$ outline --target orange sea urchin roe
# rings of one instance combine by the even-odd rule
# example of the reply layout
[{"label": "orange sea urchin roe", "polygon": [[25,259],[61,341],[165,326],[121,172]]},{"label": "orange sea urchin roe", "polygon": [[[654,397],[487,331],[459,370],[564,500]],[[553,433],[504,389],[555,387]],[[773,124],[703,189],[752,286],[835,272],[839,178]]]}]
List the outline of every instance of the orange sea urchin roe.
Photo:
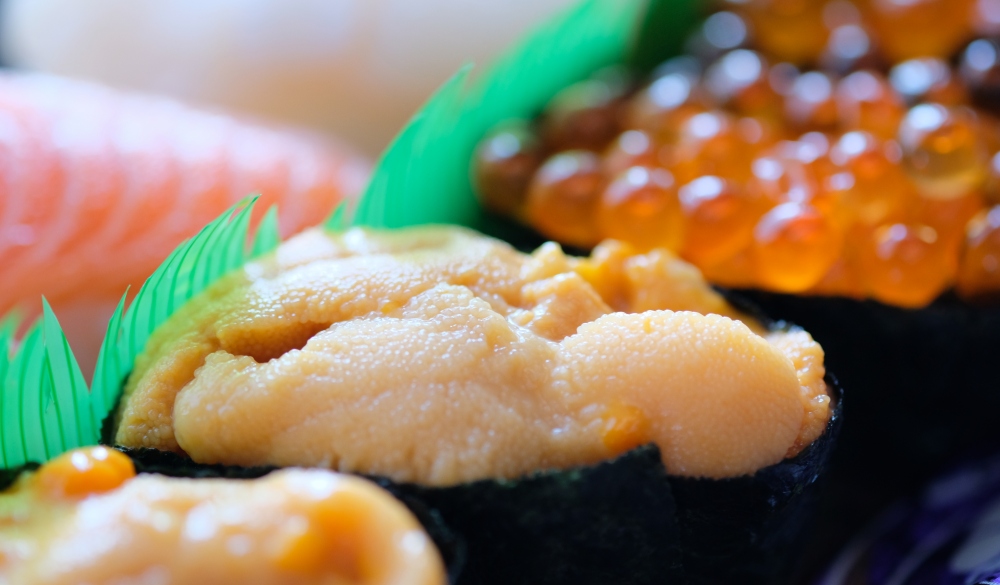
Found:
[{"label": "orange sea urchin roe", "polygon": [[[593,258],[569,258],[553,243],[527,256],[502,243],[457,227],[427,227],[388,232],[353,230],[334,235],[312,230],[284,243],[275,255],[223,280],[186,305],[155,333],[128,383],[118,418],[118,443],[183,451],[198,462],[325,466],[435,485],[520,476],[539,469],[568,468],[605,460],[641,442],[656,442],[671,473],[712,477],[741,476],[782,460],[800,440],[811,412],[794,359],[776,348],[754,320],[746,321],[703,281],[697,270],[660,248],[642,254],[613,241],[599,246]],[[810,369],[809,384],[823,384],[822,366]],[[287,332],[323,329],[304,342]],[[814,416],[826,421],[828,409]],[[248,347],[268,358],[256,359]]]},{"label": "orange sea urchin roe", "polygon": [[[406,508],[386,492],[366,480],[319,470],[284,470],[259,480],[196,480],[147,475],[132,478],[115,487],[75,498],[53,498],[42,477],[63,473],[59,460],[44,465],[34,476],[25,477],[0,496],[0,553],[7,561],[0,564],[0,582],[28,585],[68,585],[82,583],[154,582],[165,585],[184,585],[192,583],[234,583],[264,585],[289,585],[323,583],[442,585],[447,581],[439,555],[418,522]],[[66,455],[92,457],[94,452],[76,451]]]}]

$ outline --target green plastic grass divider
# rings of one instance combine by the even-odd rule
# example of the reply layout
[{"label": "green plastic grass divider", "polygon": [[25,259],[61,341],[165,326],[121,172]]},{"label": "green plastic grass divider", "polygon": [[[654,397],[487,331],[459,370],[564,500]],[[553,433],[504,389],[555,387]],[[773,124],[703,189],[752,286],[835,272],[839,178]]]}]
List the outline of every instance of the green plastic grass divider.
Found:
[{"label": "green plastic grass divider", "polygon": [[[636,44],[642,18],[649,6],[648,0],[583,0],[536,30],[498,59],[480,79],[472,79],[471,68],[466,65],[442,87],[413,118],[382,156],[350,224],[386,228],[433,223],[455,223],[474,227],[479,224],[481,215],[470,177],[470,162],[477,142],[496,124],[505,120],[531,118],[560,90],[606,66],[626,62]],[[325,224],[328,229],[338,229],[332,216]]]},{"label": "green plastic grass divider", "polygon": [[20,321],[15,315],[0,320],[0,461],[4,468],[16,467],[31,461],[45,461],[70,449],[97,443],[99,431],[91,416],[91,397],[81,371],[56,317],[47,301],[43,298],[43,314],[27,331],[16,347],[14,337]]}]

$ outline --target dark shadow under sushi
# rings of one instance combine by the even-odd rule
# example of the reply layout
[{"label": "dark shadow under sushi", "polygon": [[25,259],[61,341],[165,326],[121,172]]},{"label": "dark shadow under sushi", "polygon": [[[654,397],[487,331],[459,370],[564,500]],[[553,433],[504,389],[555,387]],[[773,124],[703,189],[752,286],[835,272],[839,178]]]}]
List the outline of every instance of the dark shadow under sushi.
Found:
[{"label": "dark shadow under sushi", "polygon": [[[821,474],[832,452],[841,424],[840,387],[827,378],[836,405],[823,435],[797,456],[742,477],[719,480],[670,477],[656,445],[643,446],[613,460],[570,470],[546,471],[513,480],[483,480],[450,487],[430,487],[370,477],[407,505],[424,525],[446,559],[452,584],[588,584],[719,583],[726,579],[748,584],[788,582],[797,569],[803,529],[812,517],[819,494]],[[178,454],[146,449],[121,449],[134,460],[138,471],[180,477],[256,478],[277,468],[197,464]]]}]

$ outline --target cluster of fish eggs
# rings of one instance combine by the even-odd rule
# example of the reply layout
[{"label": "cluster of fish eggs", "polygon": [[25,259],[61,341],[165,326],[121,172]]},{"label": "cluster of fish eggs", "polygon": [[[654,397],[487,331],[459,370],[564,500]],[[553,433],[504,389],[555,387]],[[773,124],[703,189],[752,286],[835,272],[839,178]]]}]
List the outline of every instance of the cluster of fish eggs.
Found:
[{"label": "cluster of fish eggs", "polygon": [[667,247],[698,266],[716,284],[796,293],[869,298],[904,307],[921,307],[952,288],[967,301],[991,301],[1000,296],[1000,117],[1000,0],[730,0],[720,3],[688,39],[684,55],[665,62],[640,85],[623,69],[607,69],[561,91],[536,120],[504,122],[482,139],[472,167],[480,198],[489,211],[512,217],[565,244],[587,249],[606,237],[622,240],[641,248]]}]

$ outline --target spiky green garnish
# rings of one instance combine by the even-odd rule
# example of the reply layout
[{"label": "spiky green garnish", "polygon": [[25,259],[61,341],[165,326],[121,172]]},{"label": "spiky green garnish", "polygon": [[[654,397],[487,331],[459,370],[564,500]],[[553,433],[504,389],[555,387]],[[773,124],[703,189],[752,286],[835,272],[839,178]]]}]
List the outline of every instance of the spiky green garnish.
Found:
[{"label": "spiky green garnish", "polygon": [[45,461],[70,449],[97,443],[100,424],[94,419],[92,400],[81,371],[58,322],[47,301],[43,300],[43,316],[31,326],[15,349],[15,334],[21,319],[10,315],[0,322],[0,379],[2,383],[0,394],[0,462],[3,468],[17,467],[31,461]]},{"label": "spiky green garnish", "polygon": [[[546,103],[562,89],[585,78],[600,68],[625,61],[636,43],[641,18],[648,5],[647,0],[584,0],[565,13],[543,25],[499,59],[481,78],[469,84],[470,67],[464,67],[442,87],[404,129],[380,159],[352,221],[353,225],[393,228],[430,223],[453,223],[476,227],[480,220],[480,209],[474,193],[470,175],[470,162],[477,143],[494,125],[505,120],[530,118],[537,114]],[[332,230],[338,228],[330,219],[325,225]]]}]

